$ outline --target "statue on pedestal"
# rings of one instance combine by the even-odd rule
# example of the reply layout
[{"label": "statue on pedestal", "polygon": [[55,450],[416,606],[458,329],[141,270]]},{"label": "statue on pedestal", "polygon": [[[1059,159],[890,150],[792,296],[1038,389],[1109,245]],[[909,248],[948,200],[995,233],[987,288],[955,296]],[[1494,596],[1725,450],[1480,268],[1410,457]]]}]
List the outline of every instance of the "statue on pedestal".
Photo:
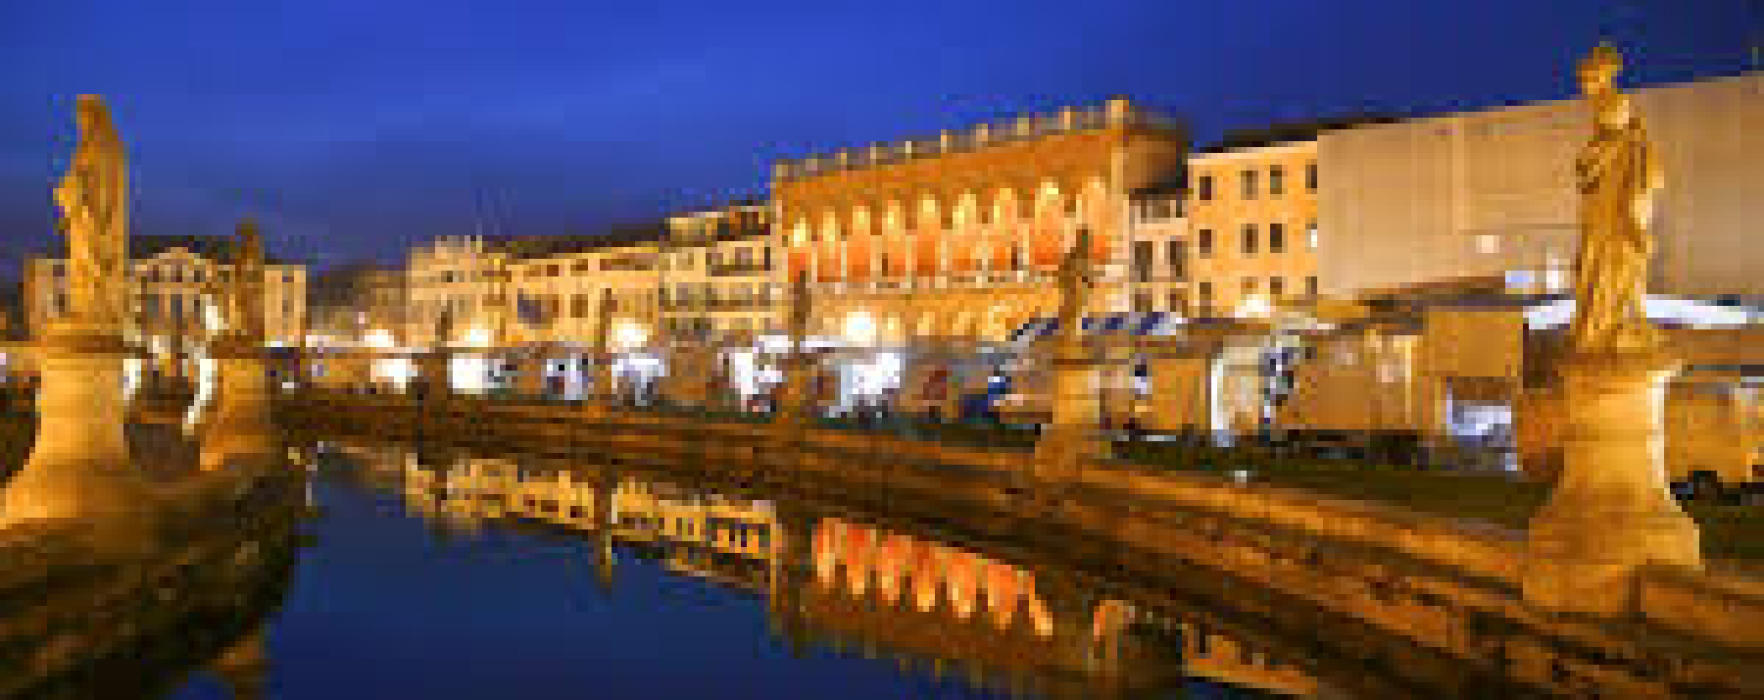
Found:
[{"label": "statue on pedestal", "polygon": [[1648,230],[1655,192],[1664,184],[1662,168],[1628,96],[1615,90],[1614,79],[1623,66],[1621,57],[1610,45],[1600,45],[1579,65],[1576,78],[1594,116],[1594,134],[1575,160],[1575,170],[1581,201],[1579,253],[1576,262],[1576,311],[1569,333],[1571,348],[1577,353],[1647,353],[1659,348],[1659,335],[1646,318],[1647,269],[1654,249]]},{"label": "statue on pedestal", "polygon": [[1075,241],[1062,261],[1057,273],[1060,295],[1060,304],[1058,314],[1060,336],[1064,339],[1076,339],[1082,336],[1080,325],[1089,300],[1090,285],[1094,277],[1093,265],[1090,259],[1090,233],[1088,228],[1079,228]]},{"label": "statue on pedestal", "polygon": [[54,199],[62,211],[65,223],[62,230],[67,239],[71,319],[93,327],[119,330],[125,319],[127,291],[128,179],[125,150],[101,98],[96,95],[80,95],[77,101],[77,120],[81,137],[68,171],[54,191]]},{"label": "statue on pedestal", "polygon": [[1627,97],[1612,87],[1622,62],[1614,48],[1601,44],[1580,65],[1576,74],[1595,120],[1593,136],[1575,161],[1577,182],[1582,197],[1579,256],[1576,265],[1576,310],[1568,335],[1569,353],[1558,366],[1564,399],[1563,468],[1547,503],[1532,517],[1528,529],[1528,557],[1522,577],[1523,598],[1534,607],[1559,611],[1614,615],[1634,612],[1635,578],[1643,566],[1701,567],[1698,527],[1671,498],[1664,464],[1666,384],[1678,367],[1645,314],[1647,272],[1653,246],[1647,231],[1653,194],[1663,183],[1661,169]]},{"label": "statue on pedestal", "polygon": [[254,343],[261,342],[264,334],[263,292],[264,286],[264,256],[262,243],[256,222],[248,217],[238,224],[236,246],[231,262],[232,272],[225,308],[228,328]]}]

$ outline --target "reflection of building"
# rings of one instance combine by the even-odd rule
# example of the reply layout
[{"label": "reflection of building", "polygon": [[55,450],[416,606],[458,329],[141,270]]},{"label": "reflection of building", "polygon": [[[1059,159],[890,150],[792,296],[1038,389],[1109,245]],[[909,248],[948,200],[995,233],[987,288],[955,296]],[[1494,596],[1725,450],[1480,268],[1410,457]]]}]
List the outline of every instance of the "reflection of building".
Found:
[{"label": "reflection of building", "polygon": [[1100,309],[1124,308],[1131,193],[1180,172],[1187,142],[1180,128],[1113,99],[1102,108],[1071,110],[942,134],[936,139],[874,146],[775,166],[771,193],[781,249],[787,250],[787,278],[806,271],[818,285],[817,317],[835,333],[845,316],[861,312],[875,319],[881,340],[897,342],[909,337],[1001,338],[1029,317],[1051,314],[1057,300],[1050,276],[1082,227],[1090,230],[1102,280],[1093,304]]},{"label": "reflection of building", "polygon": [[604,493],[608,484],[589,481],[567,470],[538,472],[522,470],[516,463],[494,459],[463,459],[444,470],[427,470],[411,459],[402,465],[406,497],[421,511],[460,521],[521,518],[588,532],[608,527],[619,541],[697,546],[712,552],[757,560],[770,559],[777,541],[777,518],[767,503],[692,493],[631,479],[614,480],[611,494]]},{"label": "reflection of building", "polygon": [[[1315,148],[1322,177],[1317,209],[1324,240],[1316,259],[1324,293],[1349,297],[1370,290],[1400,289],[1442,280],[1488,279],[1529,289],[1560,287],[1573,260],[1578,209],[1573,163],[1577,150],[1588,140],[1591,120],[1580,100],[1534,104],[1329,132],[1320,136]],[[1756,242],[1757,182],[1764,180],[1764,141],[1755,125],[1764,122],[1764,72],[1633,91],[1635,105],[1662,157],[1668,184],[1659,194],[1654,231],[1658,240],[1653,292],[1679,295],[1764,294],[1764,248]]]},{"label": "reflection of building", "polygon": [[[142,338],[149,343],[174,337],[202,338],[205,301],[217,279],[230,275],[234,238],[225,236],[135,236],[130,239],[130,274],[136,323]],[[306,271],[304,266],[271,260],[266,263],[263,291],[266,338],[273,343],[298,344],[305,326]],[[29,323],[34,332],[40,331],[46,321],[62,315],[68,303],[66,261],[58,258],[38,258],[28,261],[25,269]]]},{"label": "reflection of building", "polygon": [[669,218],[670,238],[666,264],[660,279],[664,328],[671,333],[689,336],[757,333],[778,329],[776,295],[779,280],[772,259],[769,222],[763,205],[741,205]]},{"label": "reflection of building", "polygon": [[1317,683],[1302,670],[1190,620],[1168,619],[1121,600],[1094,597],[1055,577],[956,546],[838,518],[787,519],[771,502],[726,497],[594,470],[546,469],[503,459],[462,457],[419,467],[416,455],[399,449],[348,448],[375,472],[400,475],[407,504],[425,517],[466,525],[497,519],[603,535],[641,552],[659,552],[669,570],[772,597],[773,623],[795,642],[810,641],[840,649],[860,646],[871,656],[886,654],[906,664],[923,660],[938,674],[964,674],[976,686],[1037,690],[1053,696],[1135,697],[1180,686],[1188,675],[1288,693],[1312,693]]}]

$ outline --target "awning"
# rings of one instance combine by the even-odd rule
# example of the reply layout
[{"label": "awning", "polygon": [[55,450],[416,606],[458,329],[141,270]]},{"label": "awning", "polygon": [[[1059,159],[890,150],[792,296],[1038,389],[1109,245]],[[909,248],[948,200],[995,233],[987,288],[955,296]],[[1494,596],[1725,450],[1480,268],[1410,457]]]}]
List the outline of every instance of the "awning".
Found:
[{"label": "awning", "polygon": [[[1166,312],[1128,312],[1122,313],[1087,316],[1081,320],[1081,328],[1084,336],[1123,336],[1128,337],[1177,335],[1187,321],[1182,315]],[[1024,323],[1009,336],[1009,343],[1017,345],[1031,343],[1037,340],[1053,336],[1059,330],[1060,320],[1054,317],[1040,317]]]}]

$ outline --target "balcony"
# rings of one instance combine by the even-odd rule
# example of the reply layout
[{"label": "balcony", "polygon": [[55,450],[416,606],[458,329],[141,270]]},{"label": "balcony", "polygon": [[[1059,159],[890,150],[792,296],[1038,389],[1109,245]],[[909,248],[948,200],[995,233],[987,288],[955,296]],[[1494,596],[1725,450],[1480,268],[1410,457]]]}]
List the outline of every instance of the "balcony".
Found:
[{"label": "balcony", "polygon": [[733,262],[731,263],[718,263],[708,266],[708,275],[717,277],[767,275],[772,271],[772,267],[762,262]]}]

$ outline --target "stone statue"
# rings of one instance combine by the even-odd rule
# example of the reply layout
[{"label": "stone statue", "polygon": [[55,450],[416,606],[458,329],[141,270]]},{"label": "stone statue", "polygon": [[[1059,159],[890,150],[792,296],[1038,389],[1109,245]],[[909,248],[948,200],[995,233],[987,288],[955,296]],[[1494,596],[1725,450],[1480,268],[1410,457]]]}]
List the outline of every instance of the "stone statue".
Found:
[{"label": "stone statue", "polygon": [[807,271],[799,271],[792,283],[789,302],[790,313],[787,332],[795,342],[800,343],[805,339],[810,325],[812,310],[812,302]]},{"label": "stone statue", "polygon": [[261,339],[264,333],[263,322],[264,252],[256,221],[248,218],[241,221],[237,228],[236,247],[231,261],[232,275],[226,299],[226,319],[229,328],[253,340]]},{"label": "stone statue", "polygon": [[98,95],[80,95],[77,102],[77,120],[81,136],[69,170],[55,190],[54,197],[63,214],[69,266],[70,316],[78,321],[102,327],[118,327],[125,320],[128,205],[128,175],[124,148],[102,100]]},{"label": "stone statue", "polygon": [[1578,66],[1577,79],[1594,116],[1594,135],[1576,158],[1575,169],[1581,199],[1579,252],[1576,262],[1576,312],[1569,331],[1571,348],[1579,353],[1648,352],[1659,346],[1659,334],[1647,320],[1645,306],[1648,266],[1654,247],[1648,229],[1655,192],[1665,183],[1658,159],[1628,96],[1617,91],[1613,83],[1623,64],[1619,53],[1608,45],[1600,45]]},{"label": "stone statue", "polygon": [[1089,288],[1093,273],[1090,257],[1091,249],[1089,228],[1080,228],[1077,233],[1076,240],[1062,261],[1057,273],[1060,295],[1059,316],[1061,337],[1074,338],[1081,336],[1081,329],[1077,327],[1082,321],[1084,311],[1088,304]]}]

